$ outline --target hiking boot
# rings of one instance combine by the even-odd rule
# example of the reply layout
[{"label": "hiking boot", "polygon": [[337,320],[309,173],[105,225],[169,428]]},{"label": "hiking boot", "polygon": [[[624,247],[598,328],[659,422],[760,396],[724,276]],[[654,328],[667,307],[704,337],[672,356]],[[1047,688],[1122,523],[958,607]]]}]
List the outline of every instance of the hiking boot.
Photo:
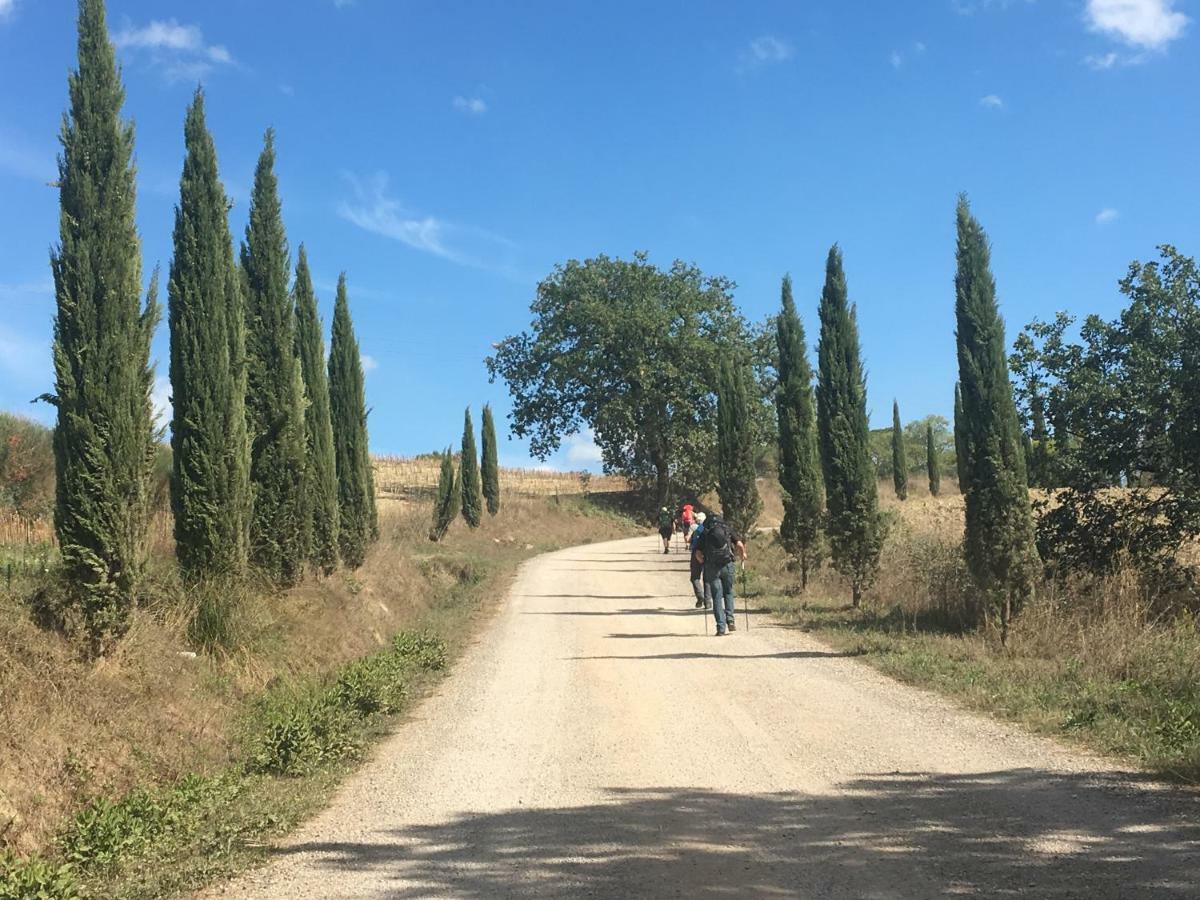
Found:
[{"label": "hiking boot", "polygon": [[697,600],[695,604],[694,603],[694,608],[698,609],[702,608],[707,608],[707,605],[701,600]]},{"label": "hiking boot", "polygon": [[727,632],[724,630],[719,630],[716,632],[716,636],[719,637],[726,636]]},{"label": "hiking boot", "polygon": [[733,632],[737,630],[736,625],[733,621],[729,621],[727,624],[728,631]]}]

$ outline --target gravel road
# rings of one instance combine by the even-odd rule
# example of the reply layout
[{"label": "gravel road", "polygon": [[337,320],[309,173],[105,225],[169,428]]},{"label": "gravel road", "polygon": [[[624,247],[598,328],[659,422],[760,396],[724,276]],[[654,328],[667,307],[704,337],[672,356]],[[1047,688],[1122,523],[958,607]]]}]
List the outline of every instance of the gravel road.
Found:
[{"label": "gravel road", "polygon": [[342,789],[333,804],[278,848],[270,865],[209,895],[244,898],[762,897],[919,898],[946,896],[1068,898],[1200,898],[1200,804],[1196,797],[955,708],[932,695],[896,683],[798,632],[760,619],[722,639],[692,606],[683,555],[663,556],[657,538],[648,537],[564,550],[525,564],[506,604],[445,683]]}]

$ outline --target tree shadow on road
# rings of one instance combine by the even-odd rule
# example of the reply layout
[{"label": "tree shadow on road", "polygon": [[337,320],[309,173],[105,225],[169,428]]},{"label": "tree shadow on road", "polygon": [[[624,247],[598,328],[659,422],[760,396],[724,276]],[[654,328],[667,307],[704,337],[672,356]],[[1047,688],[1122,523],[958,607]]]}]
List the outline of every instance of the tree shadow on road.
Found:
[{"label": "tree shadow on road", "polygon": [[944,896],[1068,898],[1193,898],[1200,895],[1200,837],[1196,799],[1133,788],[1112,778],[1020,769],[967,775],[869,774],[845,784],[835,797],[790,793],[740,795],[704,790],[613,790],[605,802],[562,808],[520,808],[498,813],[470,813],[446,822],[378,832],[363,842],[302,844],[277,852],[309,854],[330,885],[357,889],[358,879],[372,879],[370,896],[490,898],[517,896],[926,898]]}]

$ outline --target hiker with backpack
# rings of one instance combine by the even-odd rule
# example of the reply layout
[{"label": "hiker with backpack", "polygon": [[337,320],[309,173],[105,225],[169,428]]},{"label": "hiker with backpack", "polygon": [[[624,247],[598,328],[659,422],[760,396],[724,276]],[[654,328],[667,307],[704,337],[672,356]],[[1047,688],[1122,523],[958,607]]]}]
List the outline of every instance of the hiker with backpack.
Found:
[{"label": "hiker with backpack", "polygon": [[713,610],[717,628],[717,636],[724,636],[729,632],[736,631],[734,589],[735,564],[737,560],[745,561],[747,557],[745,545],[741,537],[722,519],[714,515],[707,518],[700,544],[698,555],[703,567],[703,577],[705,588],[711,595]]},{"label": "hiker with backpack", "polygon": [[703,533],[706,514],[698,511],[695,516],[695,522],[688,537],[690,564],[690,579],[696,599],[695,608],[708,610],[711,605],[711,595],[707,586],[704,582],[702,557],[699,553],[700,549],[700,543]]},{"label": "hiker with backpack", "polygon": [[667,507],[662,507],[658,517],[659,533],[663,542],[663,554],[669,554],[670,550],[670,542],[674,532],[674,523],[672,515]]}]

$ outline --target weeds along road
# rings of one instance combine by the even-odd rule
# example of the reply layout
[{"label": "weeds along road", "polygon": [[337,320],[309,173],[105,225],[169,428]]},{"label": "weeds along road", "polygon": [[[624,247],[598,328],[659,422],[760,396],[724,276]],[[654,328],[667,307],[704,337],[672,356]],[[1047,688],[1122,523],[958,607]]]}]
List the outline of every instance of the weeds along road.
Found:
[{"label": "weeds along road", "polygon": [[506,897],[780,897],[919,898],[949,896],[1067,898],[1200,898],[1200,805],[1191,797],[954,708],[927,694],[900,685],[788,628],[770,627],[764,617],[720,640],[692,604],[683,554],[662,555],[657,538],[647,537],[560,551],[526,563],[505,606],[446,683],[341,791],[334,804],[279,848],[271,865],[213,894],[249,898]]}]

